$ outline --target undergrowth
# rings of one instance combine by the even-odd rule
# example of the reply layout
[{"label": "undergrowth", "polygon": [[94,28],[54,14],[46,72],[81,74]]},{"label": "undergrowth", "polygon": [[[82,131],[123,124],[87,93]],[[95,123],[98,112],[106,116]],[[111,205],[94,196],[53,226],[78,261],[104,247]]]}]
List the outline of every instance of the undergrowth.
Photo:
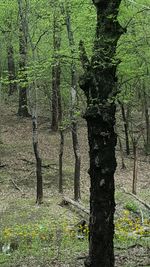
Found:
[{"label": "undergrowth", "polygon": [[[23,224],[15,224],[10,227],[5,227],[1,230],[0,243],[1,248],[0,259],[0,263],[3,267],[16,266],[22,266],[20,265],[14,265],[22,259],[32,257],[32,259],[45,262],[47,261],[51,263],[55,261],[65,263],[73,262],[75,258],[83,254],[87,254],[88,246],[88,236],[89,232],[88,225],[82,226],[77,224],[77,220],[75,218],[73,222],[68,222],[68,219],[62,217],[57,219],[51,216],[48,221],[47,217],[45,220]],[[141,218],[137,216],[133,216],[132,212],[126,209],[122,211],[121,217],[116,219],[115,226],[116,229],[115,234],[115,245],[123,246],[123,247],[134,244],[144,242],[141,244],[147,246],[150,234],[149,229],[150,225],[150,221],[147,219],[141,220]]]}]

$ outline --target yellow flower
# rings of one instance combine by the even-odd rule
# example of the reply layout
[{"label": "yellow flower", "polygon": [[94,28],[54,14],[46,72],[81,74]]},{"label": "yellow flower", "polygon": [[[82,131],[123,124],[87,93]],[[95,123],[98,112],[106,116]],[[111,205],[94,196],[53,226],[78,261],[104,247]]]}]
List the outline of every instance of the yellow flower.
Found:
[{"label": "yellow flower", "polygon": [[129,216],[129,214],[130,214],[128,210],[124,210],[124,214],[125,216]]}]

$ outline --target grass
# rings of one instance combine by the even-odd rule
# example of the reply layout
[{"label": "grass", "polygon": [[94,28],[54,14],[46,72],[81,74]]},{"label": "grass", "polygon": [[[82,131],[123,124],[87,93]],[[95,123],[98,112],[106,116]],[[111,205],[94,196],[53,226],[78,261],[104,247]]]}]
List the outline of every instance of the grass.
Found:
[{"label": "grass", "polygon": [[[46,206],[41,206],[39,207],[34,205],[31,200],[19,200],[16,205],[12,203],[2,219],[0,241],[1,246],[0,261],[2,267],[17,266],[18,262],[25,260],[26,262],[31,256],[34,261],[40,263],[42,258],[42,264],[47,261],[50,262],[56,261],[61,263],[72,262],[74,259],[76,257],[87,250],[87,237],[82,240],[78,239],[78,229],[74,226],[78,223],[79,218],[73,214],[68,210],[65,210],[59,206],[57,211],[53,201]],[[58,199],[54,198],[56,202],[60,200]]]},{"label": "grass", "polygon": [[[15,203],[10,201],[9,205],[1,219],[1,223],[0,246],[1,246],[0,261],[1,267],[8,267],[25,266],[36,266],[37,262],[39,266],[56,266],[66,264],[69,266],[74,266],[77,257],[87,254],[88,246],[88,237],[86,229],[85,234],[83,239],[78,239],[78,231],[79,229],[76,225],[80,219],[76,213],[73,213],[68,209],[63,208],[59,205],[61,198],[53,196],[51,199],[47,199],[43,205],[37,206],[34,204],[33,199],[19,198]],[[116,224],[115,244],[116,248],[118,247],[123,250],[135,245],[139,245],[146,249],[150,244],[150,240],[148,237],[149,233],[143,230],[150,225],[147,217],[142,225],[139,217],[133,216],[133,212],[128,209],[129,204],[127,201],[126,208],[120,213],[121,217],[116,218],[115,224]]]}]

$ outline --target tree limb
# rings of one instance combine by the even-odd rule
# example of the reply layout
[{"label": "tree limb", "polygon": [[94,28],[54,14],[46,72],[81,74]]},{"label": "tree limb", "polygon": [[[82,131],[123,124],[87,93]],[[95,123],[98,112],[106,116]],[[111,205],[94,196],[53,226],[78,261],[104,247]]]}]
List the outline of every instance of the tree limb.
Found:
[{"label": "tree limb", "polygon": [[135,195],[129,192],[127,192],[124,188],[123,191],[125,194],[128,194],[132,196],[133,197],[142,204],[148,209],[150,210],[150,205],[146,203]]},{"label": "tree limb", "polygon": [[15,188],[16,189],[21,192],[22,195],[26,195],[25,194],[22,190],[15,182],[11,177],[10,180],[14,186]]},{"label": "tree limb", "polygon": [[85,213],[89,216],[90,214],[89,210],[87,209],[77,202],[67,197],[63,197],[63,200],[61,204],[63,206],[70,204],[72,205],[78,209]]}]

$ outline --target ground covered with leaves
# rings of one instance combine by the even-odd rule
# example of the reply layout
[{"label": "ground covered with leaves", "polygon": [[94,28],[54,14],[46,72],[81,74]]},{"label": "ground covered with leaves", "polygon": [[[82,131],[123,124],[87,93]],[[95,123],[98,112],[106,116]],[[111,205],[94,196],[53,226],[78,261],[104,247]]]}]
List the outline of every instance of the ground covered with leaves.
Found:
[{"label": "ground covered with leaves", "polygon": [[[39,206],[35,205],[36,188],[35,161],[32,146],[32,130],[31,119],[22,119],[16,116],[14,109],[5,106],[1,112],[0,157],[1,162],[0,175],[0,266],[5,267],[73,267],[84,266],[84,259],[88,253],[88,221],[87,215],[76,209],[70,206],[61,206],[62,196],[58,194],[58,165],[59,143],[59,133],[55,134],[51,132],[49,119],[45,117],[39,117],[39,143],[41,156],[43,161],[44,199],[43,204]],[[149,210],[141,203],[132,196],[125,192],[131,192],[132,183],[133,161],[132,155],[125,159],[126,169],[121,170],[121,161],[119,151],[117,151],[117,156],[118,166],[115,177],[116,183],[115,248],[116,267],[125,267],[150,266],[150,233]],[[87,173],[88,167],[88,151],[87,136],[85,122],[81,120],[79,130],[81,157],[82,155],[81,176],[81,202],[88,210],[89,206],[89,177]],[[65,134],[64,161],[63,167],[64,183],[64,195],[73,198],[73,185],[74,161],[70,131],[68,129]],[[137,196],[147,204],[150,198],[149,191],[149,187],[150,159],[140,152],[138,163],[138,177]],[[79,222],[84,219],[87,224],[83,229]]]}]

